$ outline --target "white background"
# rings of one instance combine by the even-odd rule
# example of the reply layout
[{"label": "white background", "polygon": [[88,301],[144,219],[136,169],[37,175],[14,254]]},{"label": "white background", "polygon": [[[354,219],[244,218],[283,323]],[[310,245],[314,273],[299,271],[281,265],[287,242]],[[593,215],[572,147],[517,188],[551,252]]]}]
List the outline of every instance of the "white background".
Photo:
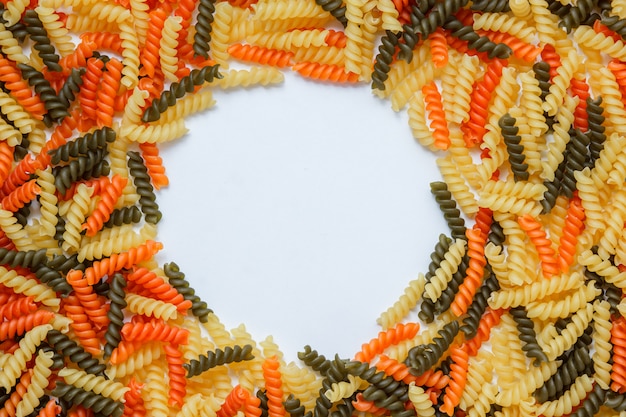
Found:
[{"label": "white background", "polygon": [[440,233],[447,233],[447,227],[429,190],[429,182],[441,179],[435,164],[435,155],[418,144],[412,137],[405,112],[393,113],[389,102],[373,96],[369,85],[339,86],[305,80],[289,72],[283,85],[217,92],[213,95],[217,102],[213,109],[188,119],[189,135],[164,147],[162,154],[171,185],[157,194],[163,216],[158,237],[166,246],[158,258],[162,262],[175,261],[197,291],[229,329],[244,323],[257,342],[271,334],[290,361],[307,344],[328,356],[350,357],[380,331],[375,319],[401,295],[408,282],[427,269],[430,253]]}]

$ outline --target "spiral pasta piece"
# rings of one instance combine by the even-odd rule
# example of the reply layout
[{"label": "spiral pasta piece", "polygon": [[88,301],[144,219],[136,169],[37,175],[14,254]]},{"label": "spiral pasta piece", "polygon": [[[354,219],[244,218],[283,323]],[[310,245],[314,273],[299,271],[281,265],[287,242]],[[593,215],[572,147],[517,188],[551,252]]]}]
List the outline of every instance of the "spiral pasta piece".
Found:
[{"label": "spiral pasta piece", "polygon": [[567,211],[567,215],[560,240],[558,256],[558,260],[559,266],[562,272],[566,272],[572,264],[576,253],[577,241],[578,236],[581,234],[584,226],[583,222],[585,219],[586,214],[583,210],[583,207],[580,199],[576,196],[571,200]]},{"label": "spiral pasta piece", "polygon": [[30,313],[5,321],[0,324],[0,335],[3,340],[12,339],[25,334],[29,331],[38,326],[49,323],[54,318],[54,313],[49,311],[42,310]]},{"label": "spiral pasta piece", "polygon": [[421,416],[428,417],[435,415],[435,410],[432,402],[422,387],[418,386],[414,383],[411,383],[409,386],[408,395],[409,399],[415,408],[416,412]]},{"label": "spiral pasta piece", "polygon": [[474,80],[478,74],[479,70],[479,62],[478,58],[464,54],[459,58],[455,53],[448,60],[448,64],[443,68],[443,72],[441,77],[442,95],[445,110],[449,121],[455,123],[467,122],[469,118],[470,103]]},{"label": "spiral pasta piece", "polygon": [[8,270],[0,265],[0,284],[5,287],[10,289],[17,294],[22,294],[26,296],[32,296],[35,302],[38,302],[53,309],[53,311],[57,311],[60,301],[57,297],[54,291],[41,284],[35,279],[19,275],[15,270]]},{"label": "spiral pasta piece", "polygon": [[445,254],[442,261],[428,282],[424,285],[424,296],[429,298],[433,302],[438,300],[441,294],[452,278],[453,274],[457,272],[459,266],[466,252],[468,241],[461,239],[457,239]]},{"label": "spiral pasta piece", "polygon": [[237,385],[231,390],[224,400],[223,404],[220,407],[216,412],[218,417],[234,417],[237,413],[240,408],[246,403],[246,400],[251,396],[248,392],[239,385]]},{"label": "spiral pasta piece", "polygon": [[491,94],[499,83],[503,73],[504,65],[501,60],[496,59],[487,66],[483,79],[475,84],[471,96],[468,121],[463,125],[464,129],[464,137],[468,146],[473,146],[482,141],[482,137],[486,131],[485,126],[487,119],[488,106],[491,99]]},{"label": "spiral pasta piece", "polygon": [[94,262],[92,266],[86,269],[84,274],[86,280],[89,285],[93,285],[101,278],[105,275],[111,275],[117,271],[131,268],[138,263],[150,258],[162,248],[162,244],[148,239],[147,243],[132,248],[127,251],[119,253],[113,253],[110,257]]},{"label": "spiral pasta piece", "polygon": [[87,373],[81,370],[67,368],[63,368],[58,372],[58,376],[64,379],[66,383],[95,393],[117,401],[122,400],[129,388],[118,382],[111,381],[106,379],[102,376],[98,376]]},{"label": "spiral pasta piece", "polygon": [[165,19],[161,35],[158,54],[160,58],[160,66],[165,77],[171,82],[178,81],[178,77],[176,75],[178,68],[178,61],[176,48],[178,44],[178,34],[182,28],[182,18],[171,16]]},{"label": "spiral pasta piece", "polygon": [[83,228],[86,230],[86,236],[94,236],[102,227],[105,222],[109,220],[110,214],[113,210],[115,203],[122,194],[128,179],[115,175],[111,178],[110,185],[101,190],[100,197],[96,206],[87,219]]},{"label": "spiral pasta piece", "polygon": [[97,107],[96,114],[96,120],[100,126],[111,126],[113,123],[113,118],[115,111],[114,99],[120,86],[120,82],[122,74],[122,63],[118,60],[114,58],[107,62],[106,69],[102,75],[102,82],[99,89],[96,94],[96,103]]},{"label": "spiral pasta piece", "polygon": [[119,24],[120,32],[120,37],[122,41],[122,62],[125,66],[122,70],[122,75],[121,84],[129,89],[135,86],[138,82],[139,68],[139,49],[138,40],[134,35],[134,28],[125,21],[123,21]]},{"label": "spiral pasta piece", "polygon": [[626,345],[625,331],[626,327],[626,320],[622,317],[620,317],[616,320],[614,320],[611,330],[611,342],[613,346],[613,362],[611,376],[611,390],[622,393],[626,392],[626,379],[624,378],[626,361],[626,352],[624,348]]},{"label": "spiral pasta piece", "polygon": [[434,63],[436,68],[442,68],[446,66],[448,62],[448,49],[447,40],[441,28],[439,28],[429,35],[430,44],[431,52],[432,59]]},{"label": "spiral pasta piece", "polygon": [[421,296],[425,283],[425,279],[422,273],[418,278],[409,282],[409,285],[405,288],[404,292],[396,302],[387,310],[380,315],[377,321],[382,327],[384,329],[389,329],[407,315],[410,310],[414,307]]},{"label": "spiral pasta piece", "polygon": [[159,51],[163,28],[167,14],[163,8],[157,8],[151,11],[148,16],[149,21],[146,35],[146,39],[141,49],[139,58],[142,67],[139,73],[143,75],[144,73],[150,77],[154,77],[156,68],[160,65],[159,58]]},{"label": "spiral pasta piece", "polygon": [[[0,59],[0,81],[4,82],[6,87],[21,106],[34,117],[39,120],[42,120],[45,113],[46,112],[44,104],[38,96],[34,95],[27,84],[22,78],[18,69],[6,59]],[[2,46],[2,32],[0,29],[0,46]]]},{"label": "spiral pasta piece", "polygon": [[461,285],[457,294],[451,306],[451,310],[458,316],[464,314],[471,303],[473,297],[481,283],[483,278],[483,271],[486,264],[486,260],[484,254],[484,246],[487,238],[477,229],[467,230],[467,240],[469,261],[466,278]]},{"label": "spiral pasta piece", "polygon": [[558,269],[556,257],[550,241],[547,239],[545,231],[541,229],[541,223],[526,214],[518,219],[519,224],[529,237],[538,252],[541,263],[542,272],[547,279],[558,273]]},{"label": "spiral pasta piece", "polygon": [[175,305],[158,300],[152,299],[135,294],[126,294],[126,300],[128,304],[128,309],[132,312],[148,316],[152,316],[158,319],[171,320],[176,320],[177,316],[177,309]]},{"label": "spiral pasta piece", "polygon": [[125,340],[142,341],[159,341],[172,343],[177,345],[186,343],[189,333],[187,330],[177,327],[170,326],[161,320],[152,319],[144,323],[125,323],[121,331],[122,335]]},{"label": "spiral pasta piece", "polygon": [[595,372],[594,377],[595,382],[607,390],[611,381],[610,373],[611,369],[610,360],[612,346],[611,343],[611,331],[612,325],[610,321],[610,304],[606,301],[595,300],[594,304],[593,333],[595,351],[592,357]]},{"label": "spiral pasta piece", "polygon": [[[121,378],[134,373],[138,370],[148,366],[152,363],[160,358],[163,350],[160,342],[149,342],[151,343],[142,344],[142,346],[125,357],[122,360],[115,355],[116,350],[111,357],[112,364],[107,368],[106,373],[109,378]],[[121,344],[118,347],[118,349],[125,345]]]},{"label": "spiral pasta piece", "polygon": [[433,128],[434,146],[439,149],[445,150],[450,146],[450,142],[448,125],[444,111],[441,95],[435,83],[432,82],[422,87],[422,91],[426,105],[426,109],[428,112],[428,116],[431,121],[430,127]]},{"label": "spiral pasta piece", "polygon": [[267,357],[263,363],[263,373],[265,380],[266,391],[268,396],[268,415],[272,417],[279,417],[285,415],[285,410],[282,401],[283,393],[278,360],[275,356],[271,357]]},{"label": "spiral pasta piece", "polygon": [[602,33],[596,33],[592,28],[585,26],[580,26],[574,30],[574,38],[579,45],[585,48],[591,49],[600,50],[614,58],[623,61],[626,53],[626,48],[624,42],[621,40],[616,40]]},{"label": "spiral pasta piece", "polygon": [[368,344],[363,344],[361,350],[355,356],[355,360],[363,362],[370,362],[374,357],[383,353],[385,349],[392,345],[396,345],[402,341],[413,338],[419,330],[420,326],[416,323],[408,323],[407,325],[399,324],[393,328],[379,333],[378,337],[371,340]]},{"label": "spiral pasta piece", "polygon": [[324,81],[341,82],[358,82],[358,74],[348,71],[344,68],[334,65],[303,62],[293,65],[292,69],[304,76],[307,77]]},{"label": "spiral pasta piece", "polygon": [[480,29],[490,31],[507,33],[516,37],[528,43],[532,43],[535,33],[535,32],[532,26],[528,26],[524,20],[501,13],[488,13],[474,14],[473,19],[473,28],[476,30]]},{"label": "spiral pasta piece", "polygon": [[[36,125],[34,120],[31,117],[17,101],[13,97],[3,91],[0,95],[0,109],[2,113],[22,134],[26,134],[30,133],[34,130]],[[13,147],[16,143],[12,143]]]},{"label": "spiral pasta piece", "polygon": [[530,317],[536,317],[543,319],[560,317],[562,318],[566,317],[573,312],[578,311],[583,305],[591,300],[599,294],[600,290],[593,285],[593,283],[589,283],[588,285],[582,287],[574,293],[567,295],[564,299],[557,301],[551,301],[539,311],[538,304],[537,302],[532,302],[527,305],[527,310]]},{"label": "spiral pasta piece", "polygon": [[24,337],[19,343],[19,347],[14,354],[10,354],[3,362],[3,371],[0,375],[0,386],[9,392],[12,387],[20,376],[28,361],[32,358],[38,346],[44,339],[48,331],[52,330],[52,326],[48,324],[44,324],[35,327],[26,333]]}]

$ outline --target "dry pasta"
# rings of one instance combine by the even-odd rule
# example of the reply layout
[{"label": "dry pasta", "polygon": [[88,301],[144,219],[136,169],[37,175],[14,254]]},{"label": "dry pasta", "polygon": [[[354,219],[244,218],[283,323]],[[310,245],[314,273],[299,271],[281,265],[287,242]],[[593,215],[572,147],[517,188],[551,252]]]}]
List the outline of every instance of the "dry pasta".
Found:
[{"label": "dry pasta", "polygon": [[[0,27],[0,206],[0,416],[63,415],[258,417],[263,416],[428,416],[432,415],[505,416],[618,415],[626,403],[626,341],[623,294],[626,287],[626,235],[624,209],[626,166],[626,85],[622,2],[546,0],[412,2],[401,0],[257,0],[159,2],[148,0],[12,0],[5,2]],[[434,193],[450,231],[446,231],[431,254],[428,272],[411,281],[395,303],[377,318],[382,330],[354,359],[320,355],[309,346],[291,363],[270,335],[259,344],[243,325],[229,331],[174,262],[160,266],[158,190],[167,183],[159,146],[188,134],[184,119],[214,107],[218,90],[281,84],[289,70],[316,83],[372,82],[373,92],[398,112],[406,110],[413,138],[433,152],[448,194]],[[433,85],[441,92],[441,108],[432,104],[440,99],[428,91]]]}]

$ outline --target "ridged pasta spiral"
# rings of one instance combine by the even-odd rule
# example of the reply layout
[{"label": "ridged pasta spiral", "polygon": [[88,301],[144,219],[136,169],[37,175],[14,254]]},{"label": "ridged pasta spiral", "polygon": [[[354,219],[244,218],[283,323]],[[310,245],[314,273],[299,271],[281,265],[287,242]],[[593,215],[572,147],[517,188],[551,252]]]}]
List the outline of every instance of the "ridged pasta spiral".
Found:
[{"label": "ridged pasta spiral", "polygon": [[569,198],[571,198],[576,187],[576,179],[575,172],[583,170],[588,159],[589,136],[583,133],[579,130],[575,129],[574,134],[567,146],[567,157],[565,165],[565,169],[563,177],[561,181],[561,186],[565,195]]},{"label": "ridged pasta spiral", "polygon": [[593,388],[593,389],[582,402],[582,405],[571,414],[572,417],[582,417],[591,416],[597,414],[605,400],[607,394],[597,383]]},{"label": "ridged pasta spiral", "polygon": [[[111,362],[115,362],[106,369],[106,375],[110,378],[121,378],[134,373],[138,370],[148,366],[161,357],[163,350],[160,342],[151,342],[146,344],[145,344],[133,352],[128,354],[124,361],[114,361],[116,351],[115,350],[111,358]],[[120,344],[119,348],[124,345]]]},{"label": "ridged pasta spiral", "polygon": [[39,403],[39,399],[44,397],[45,391],[49,383],[48,379],[52,373],[52,369],[51,368],[53,364],[52,356],[52,352],[45,352],[41,349],[35,359],[35,365],[32,372],[32,376],[28,387],[21,400],[17,405],[15,412],[15,417],[24,417],[30,415],[37,407]]},{"label": "ridged pasta spiral", "polygon": [[560,416],[570,414],[574,408],[578,406],[593,389],[593,381],[589,376],[584,374],[577,378],[569,389],[557,400],[543,403],[538,408],[538,412],[546,416]]},{"label": "ridged pasta spiral", "polygon": [[466,250],[467,241],[462,239],[457,239],[450,247],[433,275],[424,287],[424,295],[434,302],[437,301],[443,290],[451,279],[453,274],[457,271]]},{"label": "ridged pasta spiral", "polygon": [[0,109],[2,113],[13,125],[16,128],[24,135],[32,132],[35,128],[35,122],[24,109],[15,99],[5,92],[0,92]]},{"label": "ridged pasta spiral", "polygon": [[87,179],[108,174],[108,162],[104,160],[106,153],[104,150],[98,150],[94,151],[89,151],[84,155],[80,155],[66,165],[53,167],[52,173],[55,177],[55,185],[57,189],[61,194],[65,194],[68,188],[81,177]]},{"label": "ridged pasta spiral", "polygon": [[292,61],[293,53],[289,51],[284,51],[275,49],[265,48],[257,45],[241,44],[234,44],[228,47],[228,53],[235,58],[246,61],[255,62],[260,64],[269,65],[276,67],[281,67],[292,66]]},{"label": "ridged pasta spiral", "polygon": [[528,180],[529,176],[528,168],[528,164],[524,162],[526,158],[524,151],[524,147],[521,143],[521,136],[517,135],[519,130],[516,125],[516,119],[512,117],[507,113],[498,120],[498,124],[502,132],[502,137],[507,149],[512,172],[513,172],[515,181]]},{"label": "ridged pasta spiral", "polygon": [[539,345],[537,340],[533,321],[529,319],[523,307],[519,307],[510,309],[510,314],[516,323],[520,339],[523,343],[522,349],[529,358],[533,358],[536,366],[542,361],[547,361],[548,358]]},{"label": "ridged pasta spiral", "polygon": [[43,6],[39,6],[34,9],[38,16],[50,39],[56,46],[61,57],[67,56],[74,51],[74,46],[71,41],[71,37],[66,29],[60,20],[58,15],[53,8]]},{"label": "ridged pasta spiral", "polygon": [[391,70],[391,64],[397,47],[399,43],[397,34],[391,31],[386,31],[385,35],[381,37],[381,44],[378,48],[378,53],[376,56],[371,77],[372,79],[372,89],[385,90],[385,82],[388,78],[389,71]]},{"label": "ridged pasta spiral", "polygon": [[178,44],[178,35],[182,28],[182,17],[171,16],[166,18],[161,35],[159,52],[158,52],[160,59],[160,66],[166,79],[167,79],[171,82],[179,81],[176,75],[178,68],[178,61],[176,48]]},{"label": "ridged pasta spiral", "polygon": [[[488,306],[488,300],[492,293],[499,290],[500,286],[496,277],[492,270],[491,266],[487,264],[485,273],[486,277],[473,299],[471,304],[467,309],[466,315],[463,320],[463,324],[460,329],[469,339],[475,337],[480,329],[483,318]],[[454,295],[449,298],[453,299]],[[459,277],[463,277],[461,273]],[[453,302],[450,299],[450,304]],[[459,287],[461,284],[459,281]]]},{"label": "ridged pasta spiral", "polygon": [[26,30],[30,38],[34,43],[34,48],[37,52],[43,63],[50,71],[61,72],[62,68],[59,64],[60,57],[57,54],[45,27],[39,17],[39,14],[34,10],[27,10],[24,14],[23,20],[26,26]]},{"label": "ridged pasta spiral", "polygon": [[223,349],[216,349],[213,351],[209,351],[202,355],[197,359],[192,360],[184,366],[187,371],[187,376],[190,377],[200,374],[210,369],[227,363],[244,361],[253,359],[251,354],[252,350],[252,345],[247,345],[241,346],[237,345],[233,347],[226,347]]},{"label": "ridged pasta spiral", "polygon": [[355,360],[363,362],[369,362],[377,356],[382,354],[384,350],[405,340],[412,339],[417,333],[420,327],[418,323],[408,323],[405,325],[401,323],[395,327],[379,333],[378,337],[373,339],[368,343],[363,344],[360,351],[355,356]]},{"label": "ridged pasta spiral", "polygon": [[506,59],[511,55],[512,51],[510,47],[503,43],[497,44],[491,41],[488,37],[479,35],[471,26],[466,26],[459,20],[455,18],[451,18],[446,21],[444,25],[445,29],[450,30],[453,36],[468,42],[469,48],[474,49],[480,52],[486,52],[490,58],[495,58]]},{"label": "ridged pasta spiral", "polygon": [[[220,87],[226,89],[237,87],[247,87],[253,85],[267,85],[279,83],[284,80],[284,75],[278,70],[274,68],[254,67],[248,70],[230,70],[224,73],[222,79],[216,81],[215,84]],[[193,97],[197,97],[196,93]]]},{"label": "ridged pasta spiral", "polygon": [[109,380],[103,376],[99,376],[87,373],[82,370],[67,368],[63,368],[58,372],[58,376],[62,378],[66,384],[89,391],[102,396],[113,399],[115,401],[121,401],[129,388],[125,387],[122,383]]},{"label": "ridged pasta spiral", "polygon": [[533,28],[529,26],[522,19],[518,19],[502,13],[488,13],[474,14],[473,19],[473,28],[476,30],[480,29],[501,32],[508,33],[528,43],[532,42],[535,32]]},{"label": "ridged pasta spiral", "polygon": [[65,230],[63,234],[63,241],[62,248],[66,251],[74,252],[79,248],[82,237],[81,235],[82,225],[90,208],[89,203],[93,190],[93,189],[83,184],[78,187],[76,194],[73,197],[66,216]]},{"label": "ridged pasta spiral", "polygon": [[349,71],[345,68],[330,64],[324,64],[305,62],[304,62],[293,65],[292,69],[307,77],[323,81],[328,81],[344,83],[349,82],[353,83],[359,81],[359,74]]},{"label": "ridged pasta spiral", "polygon": [[575,3],[577,5],[572,6],[559,22],[559,26],[564,29],[569,33],[574,29],[578,27],[589,18],[594,7],[593,1],[587,0]]},{"label": "ridged pasta spiral", "polygon": [[573,264],[577,248],[577,240],[584,227],[585,213],[580,198],[576,197],[570,201],[561,236],[559,243],[558,261],[561,272],[567,272],[570,266]]},{"label": "ridged pasta spiral", "polygon": [[124,322],[124,315],[123,310],[127,305],[125,298],[125,293],[126,281],[121,274],[115,274],[112,278],[109,292],[109,296],[111,300],[107,314],[107,318],[109,322],[104,335],[106,342],[104,348],[104,357],[109,358],[114,350],[119,344],[122,339],[121,332]]},{"label": "ridged pasta spiral", "polygon": [[133,182],[135,186],[137,193],[140,197],[139,204],[147,222],[154,224],[158,223],[162,215],[158,208],[156,201],[156,196],[143,160],[139,153],[135,152],[128,152],[128,164],[130,173],[133,178]]},{"label": "ridged pasta spiral", "polygon": [[100,363],[97,359],[87,352],[80,346],[66,335],[57,330],[50,330],[47,334],[47,342],[53,347],[56,352],[60,353],[71,362],[76,364],[86,372],[96,375],[101,374],[105,369],[105,365]]},{"label": "ridged pasta spiral", "polygon": [[332,384],[330,389],[325,392],[325,396],[332,402],[337,402],[344,398],[350,398],[359,389],[360,383],[354,376],[348,374],[348,381],[340,381]]},{"label": "ridged pasta spiral", "polygon": [[[408,24],[403,26],[402,38],[405,42],[397,44],[400,48],[399,58],[406,60],[410,62],[413,57],[413,50],[417,44],[420,38],[426,38],[439,27],[449,20],[450,17],[467,4],[466,0],[450,0],[440,3],[436,3],[425,18],[413,20],[410,25]],[[421,13],[421,11],[416,7],[412,10]]]},{"label": "ridged pasta spiral", "polygon": [[200,297],[196,295],[194,290],[190,286],[189,282],[185,279],[185,275],[180,269],[176,263],[172,262],[164,265],[164,271],[169,280],[169,282],[176,290],[180,294],[187,300],[191,302],[191,310],[194,315],[199,318],[201,322],[206,322],[210,313],[212,313],[212,310],[208,308],[206,302],[202,301]]},{"label": "ridged pasta spiral", "polygon": [[10,391],[26,366],[26,362],[30,361],[39,345],[45,338],[48,331],[53,329],[49,323],[35,327],[26,333],[23,339],[19,342],[19,346],[15,353],[9,355],[3,364],[3,371],[0,375],[0,387],[4,388],[6,391]]},{"label": "ridged pasta spiral", "polygon": [[150,291],[151,295],[165,302],[175,304],[180,311],[187,310],[192,303],[184,299],[182,295],[166,281],[155,273],[144,268],[135,268],[130,273],[126,275],[126,279]]},{"label": "ridged pasta spiral", "polygon": [[132,268],[136,264],[148,259],[162,249],[162,243],[151,240],[147,240],[144,244],[132,248],[127,251],[119,253],[114,253],[109,257],[93,262],[91,266],[85,269],[84,275],[89,285],[93,285],[101,279],[105,275],[111,275],[120,270]]},{"label": "ridged pasta spiral", "polygon": [[123,193],[123,190],[127,183],[127,179],[120,176],[114,175],[111,179],[110,185],[101,190],[100,197],[94,209],[86,220],[84,227],[86,231],[86,236],[95,236],[97,232],[101,229],[105,222],[109,220],[110,214],[112,212],[117,201]]},{"label": "ridged pasta spiral", "polygon": [[415,375],[420,375],[433,366],[441,357],[450,345],[455,337],[459,330],[459,325],[457,321],[452,321],[444,326],[438,333],[440,337],[435,337],[432,343],[426,346],[417,346],[411,349],[408,356],[407,361],[411,368],[411,373]]},{"label": "ridged pasta spiral", "polygon": [[611,328],[611,343],[613,346],[613,353],[612,358],[613,360],[611,376],[611,389],[622,394],[626,392],[626,378],[624,377],[626,366],[626,336],[625,331],[626,327],[626,323],[623,317],[619,317],[616,321],[615,319]]},{"label": "ridged pasta spiral", "polygon": [[433,151],[437,149],[434,145],[434,137],[427,123],[426,112],[426,108],[422,91],[418,89],[409,101],[409,106],[407,112],[409,119],[409,124],[414,138],[423,146],[427,147]]},{"label": "ridged pasta spiral", "polygon": [[105,228],[120,226],[124,224],[132,224],[137,223],[141,220],[142,214],[138,207],[134,206],[125,206],[127,207],[117,208],[111,212],[109,220],[104,224]]},{"label": "ridged pasta spiral", "polygon": [[443,404],[440,408],[441,411],[445,412],[449,415],[453,415],[455,407],[459,404],[463,390],[464,390],[467,376],[469,353],[460,347],[451,347],[450,357],[453,361],[450,367],[450,381],[443,398]]},{"label": "ridged pasta spiral", "polygon": [[585,331],[591,322],[593,314],[593,306],[589,304],[584,308],[582,308],[572,315],[571,320],[559,335],[554,326],[549,326],[544,329],[545,338],[549,337],[549,341],[544,344],[543,349],[549,360],[553,360],[573,345],[576,341]]},{"label": "ridged pasta spiral", "polygon": [[451,235],[453,239],[464,239],[465,237],[466,229],[464,221],[460,216],[460,211],[458,210],[446,183],[442,182],[433,182],[430,184],[431,192],[434,195],[437,202],[451,231]]},{"label": "ridged pasta spiral", "polygon": [[109,398],[96,394],[92,392],[88,392],[80,388],[58,381],[52,394],[74,404],[81,404],[97,412],[101,412],[106,415],[110,415],[114,417],[121,417],[123,410],[123,403],[115,401]]},{"label": "ridged pasta spiral", "polygon": [[579,346],[566,353],[563,357],[563,364],[536,390],[533,395],[539,402],[543,403],[555,400],[572,384],[574,380],[584,373],[587,367],[591,362],[587,346]]},{"label": "ridged pasta spiral", "polygon": [[196,28],[193,45],[194,54],[207,58],[209,57],[208,53],[210,48],[209,43],[211,39],[212,24],[214,19],[213,15],[215,11],[215,4],[214,0],[201,0],[198,5],[198,14]]},{"label": "ridged pasta spiral", "polygon": [[316,4],[322,8],[325,11],[329,13],[340,23],[345,27],[347,24],[347,20],[345,16],[345,12],[346,8],[342,1],[338,0],[315,0]]},{"label": "ridged pasta spiral", "polygon": [[626,48],[624,42],[621,40],[616,40],[602,33],[596,33],[592,28],[585,26],[580,26],[573,31],[575,41],[582,47],[593,50],[602,50],[602,52],[607,54],[612,57],[623,61],[626,56]]},{"label": "ridged pasta spiral", "polygon": [[594,312],[593,325],[594,331],[593,335],[595,350],[592,356],[594,367],[594,379],[596,383],[603,387],[603,389],[608,389],[611,381],[610,375],[611,369],[610,363],[612,350],[611,338],[610,306],[609,302],[597,299],[594,303]]},{"label": "ridged pasta spiral", "polygon": [[449,59],[448,64],[443,70],[442,79],[442,94],[445,108],[450,122],[459,123],[466,122],[469,117],[469,112],[471,96],[474,80],[478,74],[479,68],[479,61],[476,57],[472,57],[468,55],[463,55],[459,58],[454,57]]},{"label": "ridged pasta spiral", "polygon": [[23,251],[12,250],[0,248],[0,264],[9,266],[11,267],[22,266],[26,268],[35,268],[42,264],[47,263],[46,249],[39,250]]},{"label": "ridged pasta spiral", "polygon": [[415,383],[411,383],[409,386],[408,395],[409,399],[415,408],[416,412],[419,416],[428,417],[435,415],[435,410],[431,401],[429,397],[426,393],[422,387],[415,385]]},{"label": "ridged pasta spiral", "polygon": [[32,297],[26,297],[13,301],[9,301],[0,308],[0,316],[5,320],[11,320],[25,314],[31,313],[37,310],[37,306],[34,302]]},{"label": "ridged pasta spiral", "polygon": [[405,317],[413,307],[415,307],[422,294],[425,283],[424,274],[420,274],[417,279],[410,281],[400,298],[387,310],[381,314],[377,320],[378,324],[381,325],[384,330],[390,328]]},{"label": "ridged pasta spiral", "polygon": [[539,318],[544,320],[548,318],[554,318],[559,317],[563,318],[568,316],[573,312],[577,311],[588,302],[594,298],[600,293],[600,289],[596,288],[593,283],[590,283],[586,286],[584,286],[560,300],[548,302],[548,305],[540,308],[539,310],[537,302],[532,302],[527,305],[528,316],[532,318]]},{"label": "ridged pasta spiral", "polygon": [[34,297],[34,302],[39,302],[51,308],[55,311],[58,311],[60,301],[55,295],[54,291],[41,284],[35,279],[30,278],[19,275],[16,271],[7,269],[0,266],[0,284],[11,289],[16,293]]},{"label": "ridged pasta spiral", "polygon": [[528,236],[536,249],[541,263],[541,269],[545,277],[548,278],[558,274],[559,270],[556,257],[552,245],[551,241],[547,238],[546,233],[542,228],[538,220],[528,215],[520,216],[518,220],[521,227]]},{"label": "ridged pasta spiral", "polygon": [[218,71],[219,66],[208,66],[198,70],[192,70],[190,74],[182,78],[179,82],[175,82],[171,84],[169,89],[163,92],[159,98],[154,100],[151,105],[144,113],[141,120],[144,122],[151,122],[159,119],[160,114],[166,111],[168,107],[174,106],[177,100],[186,94],[194,91],[195,87],[203,84],[206,82],[213,82],[213,80],[222,78]]},{"label": "ridged pasta spiral", "polygon": [[[27,80],[29,85],[33,87],[36,93],[41,99],[47,112],[48,117],[55,121],[59,121],[68,116],[69,116],[68,110],[66,108],[60,101],[55,91],[51,86],[48,80],[44,78],[43,74],[31,66],[25,63],[18,63],[17,66],[25,80]],[[47,119],[44,118],[45,123]]]},{"label": "ridged pasta spiral", "polygon": [[135,294],[126,294],[126,300],[128,309],[135,313],[162,319],[167,320],[175,320],[177,317],[177,310],[176,305]]}]

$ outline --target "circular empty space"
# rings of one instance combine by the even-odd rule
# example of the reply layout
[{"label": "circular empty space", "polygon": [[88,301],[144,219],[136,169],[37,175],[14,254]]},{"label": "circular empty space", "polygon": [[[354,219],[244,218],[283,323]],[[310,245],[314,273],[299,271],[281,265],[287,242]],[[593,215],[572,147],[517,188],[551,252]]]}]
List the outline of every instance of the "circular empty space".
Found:
[{"label": "circular empty space", "polygon": [[188,119],[189,135],[164,147],[162,154],[171,185],[159,193],[159,203],[164,214],[158,237],[166,246],[158,258],[164,262],[176,261],[197,292],[230,330],[243,323],[257,342],[271,335],[289,360],[307,344],[328,356],[350,357],[380,330],[375,319],[398,298],[409,281],[426,269],[433,246],[446,227],[429,190],[429,182],[439,179],[434,155],[413,141],[404,112],[394,114],[388,101],[374,97],[368,85],[340,86],[311,82],[287,73],[283,85],[215,92],[216,107]]}]

